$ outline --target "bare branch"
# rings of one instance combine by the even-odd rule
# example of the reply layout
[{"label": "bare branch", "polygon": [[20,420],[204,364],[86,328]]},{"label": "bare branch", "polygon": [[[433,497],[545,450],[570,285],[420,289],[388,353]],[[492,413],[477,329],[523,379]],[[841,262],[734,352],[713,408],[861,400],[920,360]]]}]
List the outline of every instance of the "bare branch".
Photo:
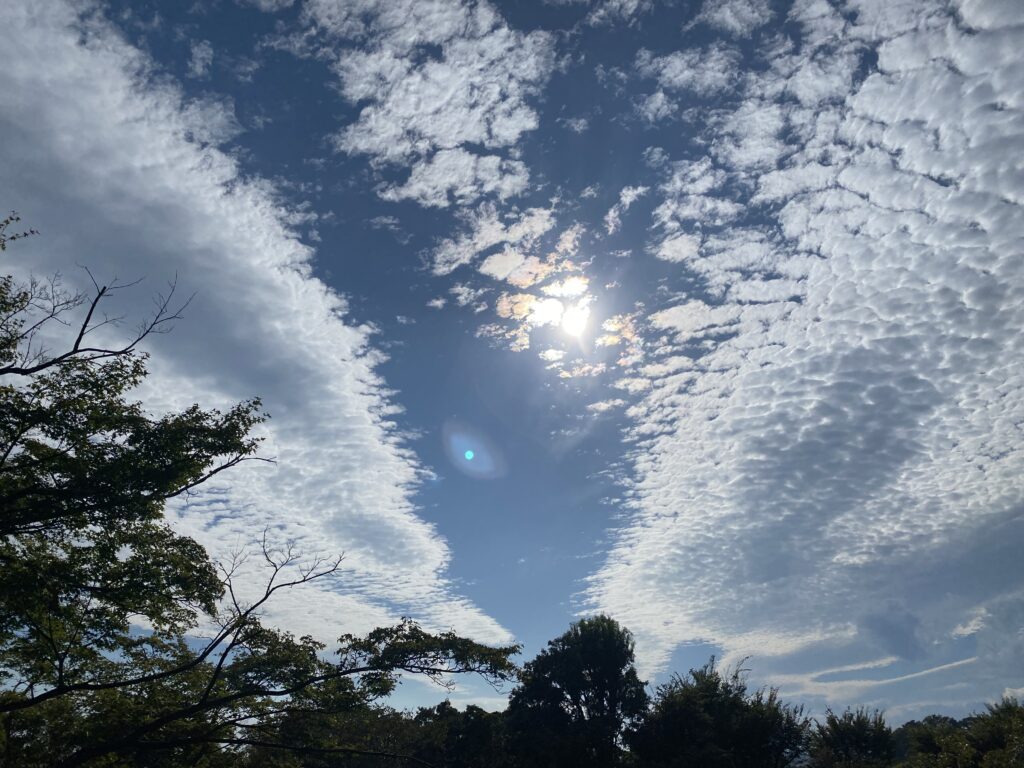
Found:
[{"label": "bare branch", "polygon": [[[34,280],[24,292],[25,300],[3,322],[9,325],[15,315],[32,308],[39,310],[42,316],[20,331],[16,340],[23,348],[17,360],[0,368],[0,375],[32,375],[72,360],[82,360],[90,363],[131,354],[145,338],[152,334],[168,332],[171,323],[182,318],[184,311],[195,297],[194,293],[176,307],[172,307],[177,285],[177,276],[168,285],[168,291],[154,295],[155,310],[149,320],[142,322],[129,342],[122,346],[107,347],[86,345],[85,340],[89,334],[106,325],[120,323],[121,317],[105,317],[100,321],[93,320],[101,302],[115,292],[139,285],[139,280],[126,283],[118,282],[116,278],[107,285],[100,285],[88,268],[83,268],[95,288],[83,321],[79,325],[75,340],[69,350],[54,356],[48,355],[44,349],[35,348],[32,343],[37,333],[47,322],[60,319],[60,315],[84,302],[84,298],[79,294],[66,294],[57,290],[58,281],[51,281],[51,291],[42,290]],[[40,304],[41,300],[49,305]]]},{"label": "bare branch", "polygon": [[[0,714],[27,709],[63,695],[79,692],[92,692],[117,689],[164,680],[184,673],[201,665],[213,656],[243,628],[258,615],[258,611],[277,591],[308,583],[335,574],[343,559],[343,555],[332,561],[326,561],[329,565],[307,575],[299,574],[298,578],[275,583],[281,568],[276,566],[261,597],[246,608],[236,597],[230,575],[226,578],[225,585],[231,597],[234,609],[233,614],[221,623],[221,627],[207,643],[199,653],[187,661],[165,670],[118,680],[71,683],[55,686],[43,692],[19,699],[0,702]],[[243,698],[261,694],[257,691],[250,691],[243,694]],[[235,568],[241,565],[244,559],[233,560]],[[323,680],[313,679],[307,685],[311,685]],[[296,691],[308,686],[300,686]],[[265,695],[277,695],[269,692]]]}]

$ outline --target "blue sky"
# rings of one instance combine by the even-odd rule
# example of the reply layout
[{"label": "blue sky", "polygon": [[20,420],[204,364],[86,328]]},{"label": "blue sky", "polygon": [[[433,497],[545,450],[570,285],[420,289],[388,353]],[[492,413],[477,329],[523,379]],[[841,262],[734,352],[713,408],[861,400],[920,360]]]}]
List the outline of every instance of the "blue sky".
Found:
[{"label": "blue sky", "polygon": [[[1016,0],[677,0],[612,0],[490,3],[465,0],[227,0],[202,3],[11,0],[0,9],[7,40],[0,52],[0,156],[7,206],[44,234],[11,251],[10,270],[84,277],[77,264],[159,289],[170,279],[197,296],[174,333],[152,340],[151,377],[140,395],[154,411],[261,395],[272,417],[263,434],[276,466],[245,466],[169,512],[218,557],[250,542],[265,528],[309,552],[346,552],[341,579],[287,595],[267,618],[326,639],[409,616],[490,642],[522,641],[528,658],[579,615],[604,610],[634,631],[642,674],[653,683],[717,654],[814,709],[860,703],[885,707],[896,721],[934,710],[958,714],[1024,685],[1024,504],[1024,166],[1024,12]],[[499,694],[465,684],[453,698],[500,706]],[[146,287],[119,297],[127,317],[147,311]],[[404,702],[436,700],[438,692],[406,686]]]}]

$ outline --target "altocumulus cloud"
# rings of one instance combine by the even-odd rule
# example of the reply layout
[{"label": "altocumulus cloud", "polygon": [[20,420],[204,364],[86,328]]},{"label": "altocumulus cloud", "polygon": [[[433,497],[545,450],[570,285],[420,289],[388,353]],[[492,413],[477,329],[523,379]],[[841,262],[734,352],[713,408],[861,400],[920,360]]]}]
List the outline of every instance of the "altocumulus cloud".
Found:
[{"label": "altocumulus cloud", "polygon": [[[808,701],[886,701],[892,684],[901,683],[902,715],[916,714],[919,705],[991,698],[1023,682],[1024,575],[1019,554],[1024,502],[1024,186],[1024,5],[977,0],[958,4],[853,0],[839,10],[825,3],[795,2],[789,15],[793,38],[773,33],[761,40],[762,62],[734,73],[734,94],[706,115],[703,158],[664,163],[650,250],[698,277],[703,290],[647,314],[647,357],[623,379],[623,389],[645,393],[630,407],[633,472],[627,484],[632,520],[615,533],[611,552],[586,589],[590,606],[610,611],[634,630],[645,670],[664,669],[678,644],[700,639],[723,647],[729,660],[755,653],[757,670]],[[691,52],[641,53],[634,73],[669,94],[703,87],[702,70],[686,67]],[[738,14],[703,19],[735,34],[753,34],[759,16]]]},{"label": "altocumulus cloud", "polygon": [[302,9],[308,28],[304,35],[325,40],[320,54],[331,59],[344,98],[362,107],[359,118],[336,134],[336,147],[345,153],[367,155],[380,169],[412,167],[405,182],[384,181],[379,191],[386,200],[411,199],[425,206],[440,207],[471,202],[486,194],[506,198],[526,190],[530,175],[524,163],[508,155],[523,133],[538,127],[538,115],[529,102],[540,92],[554,68],[554,37],[543,31],[524,33],[511,29],[489,2],[421,2],[417,0],[309,0]]},{"label": "altocumulus cloud", "polygon": [[[277,466],[245,465],[173,510],[177,524],[221,555],[248,542],[266,525],[275,540],[293,539],[308,553],[346,552],[343,577],[336,585],[302,590],[279,602],[272,617],[293,630],[330,638],[343,629],[360,630],[410,612],[436,627],[453,627],[485,641],[508,641],[509,633],[453,590],[445,575],[451,552],[435,530],[417,517],[409,498],[424,472],[389,418],[396,410],[374,368],[381,358],[372,345],[371,331],[348,320],[345,302],[311,274],[312,251],[300,242],[294,230],[303,220],[280,202],[269,182],[242,178],[236,163],[199,129],[217,104],[198,110],[184,102],[177,86],[150,77],[148,57],[124,41],[89,5],[15,0],[0,6],[0,20],[9,38],[0,51],[0,68],[5,73],[0,118],[5,140],[0,148],[7,195],[45,236],[24,244],[20,269],[62,270],[70,283],[81,279],[73,264],[86,263],[100,278],[145,276],[154,290],[177,273],[183,289],[199,291],[177,332],[152,340],[152,376],[142,396],[156,410],[197,402],[222,405],[260,394],[273,417],[265,431],[265,453],[277,457]],[[119,310],[134,318],[149,310],[145,287],[124,295]]]}]

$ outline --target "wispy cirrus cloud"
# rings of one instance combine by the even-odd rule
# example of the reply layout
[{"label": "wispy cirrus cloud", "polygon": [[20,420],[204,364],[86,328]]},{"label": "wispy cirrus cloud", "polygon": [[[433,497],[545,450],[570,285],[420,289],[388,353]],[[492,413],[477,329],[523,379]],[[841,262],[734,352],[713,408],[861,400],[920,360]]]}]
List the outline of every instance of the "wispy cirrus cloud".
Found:
[{"label": "wispy cirrus cloud", "polygon": [[[175,523],[221,556],[252,541],[267,526],[274,541],[293,540],[308,553],[347,553],[339,582],[306,587],[273,606],[271,618],[296,632],[309,632],[328,640],[345,629],[360,630],[407,614],[490,641],[507,640],[510,633],[458,593],[445,575],[452,553],[436,530],[417,516],[411,497],[425,472],[394,419],[398,410],[376,368],[382,359],[371,329],[351,318],[345,300],[312,275],[314,251],[302,243],[296,230],[311,219],[287,206],[270,182],[243,176],[236,161],[205,130],[206,113],[193,110],[175,85],[150,77],[150,59],[123,39],[96,11],[65,3],[4,3],[0,17],[11,38],[0,52],[5,77],[1,150],[10,200],[45,236],[24,243],[19,271],[62,271],[69,282],[80,279],[75,263],[87,263],[97,276],[146,277],[155,288],[177,275],[181,288],[198,293],[175,333],[152,339],[151,376],[141,394],[151,409],[179,408],[193,402],[222,406],[258,394],[273,417],[264,429],[265,453],[278,459],[276,465],[248,464],[218,477],[170,511]],[[145,289],[124,296],[120,311],[132,318],[149,310]]]},{"label": "wispy cirrus cloud", "polygon": [[[637,633],[644,667],[662,669],[679,643],[698,639],[722,645],[729,658],[755,653],[758,668],[796,694],[831,702],[853,696],[884,704],[899,681],[903,707],[941,698],[953,675],[980,701],[1021,680],[1011,656],[1020,649],[1024,575],[1014,553],[1024,511],[1024,395],[1020,329],[1024,324],[1024,168],[1024,93],[1017,50],[1024,39],[1024,17],[999,3],[861,2],[841,12],[823,4],[795,3],[788,19],[801,29],[798,47],[781,38],[763,70],[729,74],[733,107],[706,113],[705,156],[663,163],[652,251],[698,281],[699,289],[646,315],[645,355],[619,383],[639,397],[630,407],[633,472],[626,482],[632,522],[616,532],[606,563],[591,579],[586,594],[590,606],[613,612]],[[638,56],[637,71],[666,87],[691,88],[696,74],[686,65],[697,51]],[[830,658],[860,658],[866,666],[886,657],[899,660],[882,674],[828,670]]]}]

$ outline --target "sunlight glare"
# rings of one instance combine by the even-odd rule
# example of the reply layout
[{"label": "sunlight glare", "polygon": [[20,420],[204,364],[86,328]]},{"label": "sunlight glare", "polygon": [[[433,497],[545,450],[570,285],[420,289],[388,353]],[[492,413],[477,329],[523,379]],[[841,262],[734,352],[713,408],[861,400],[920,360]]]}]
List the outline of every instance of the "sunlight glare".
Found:
[{"label": "sunlight glare", "polygon": [[581,336],[586,329],[590,314],[590,310],[585,304],[581,303],[566,309],[562,316],[561,323],[562,329],[571,336],[577,337]]},{"label": "sunlight glare", "polygon": [[532,305],[528,319],[531,324],[536,326],[551,325],[557,325],[563,317],[563,303],[557,299],[550,298],[536,301]]}]

